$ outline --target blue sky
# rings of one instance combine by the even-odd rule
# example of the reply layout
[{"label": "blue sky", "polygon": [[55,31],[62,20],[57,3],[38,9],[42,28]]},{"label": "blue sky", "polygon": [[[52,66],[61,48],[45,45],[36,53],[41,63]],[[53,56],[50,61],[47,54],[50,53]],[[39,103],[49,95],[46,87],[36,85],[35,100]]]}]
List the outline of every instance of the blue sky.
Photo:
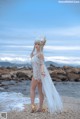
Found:
[{"label": "blue sky", "polygon": [[[47,40],[46,46],[45,49],[45,53],[46,57],[50,57],[54,56],[55,57],[59,56],[68,57],[80,57],[80,13],[79,14],[80,8],[80,4],[73,4],[75,3],[69,4],[59,3],[58,0],[13,0],[3,0],[1,1],[0,2],[0,47],[0,60],[5,60],[6,57],[7,59],[8,60],[14,57],[14,60],[16,59],[22,58],[23,60],[23,57],[29,56],[30,53],[32,49],[32,46],[35,40],[43,37],[46,36]],[[52,46],[55,48],[50,48]]]}]

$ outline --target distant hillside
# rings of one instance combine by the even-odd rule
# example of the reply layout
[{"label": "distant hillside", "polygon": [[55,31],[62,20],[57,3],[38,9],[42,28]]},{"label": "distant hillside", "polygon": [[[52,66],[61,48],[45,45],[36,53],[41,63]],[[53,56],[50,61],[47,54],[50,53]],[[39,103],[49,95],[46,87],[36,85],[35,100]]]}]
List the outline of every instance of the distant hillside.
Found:
[{"label": "distant hillside", "polygon": [[[8,62],[0,62],[0,67],[3,67],[1,66],[6,67],[11,67],[15,66],[20,67],[32,67],[31,63],[20,64]],[[58,66],[60,66],[58,64],[51,61],[46,61],[45,63],[48,68],[51,64],[57,67]]]},{"label": "distant hillside", "polygon": [[51,61],[46,61],[45,63],[48,68],[51,64],[52,65],[56,67],[61,66],[59,64]]},{"label": "distant hillside", "polygon": [[8,62],[0,62],[0,66],[4,66],[5,67],[10,66],[14,66],[15,64]]},{"label": "distant hillside", "polygon": [[[0,67],[32,67],[31,62],[29,63],[23,63],[25,64],[19,63],[21,64],[16,63],[6,62],[0,62]],[[80,67],[80,65],[77,66],[76,64],[76,66],[68,64],[55,63],[55,62],[50,61],[46,61],[45,63],[48,68],[51,64],[52,65],[56,67],[61,67],[65,65],[70,66],[76,67]]]},{"label": "distant hillside", "polygon": [[26,67],[27,66],[28,67],[32,66],[28,63],[24,64],[20,64],[8,62],[0,62],[0,67],[3,67],[1,66],[6,67],[11,67],[16,66],[17,67],[21,67],[25,66]]},{"label": "distant hillside", "polygon": [[80,68],[80,65],[69,64],[61,63],[57,63],[50,61],[46,61],[45,63],[48,68],[51,64],[52,65],[56,67],[57,67],[70,66]]}]

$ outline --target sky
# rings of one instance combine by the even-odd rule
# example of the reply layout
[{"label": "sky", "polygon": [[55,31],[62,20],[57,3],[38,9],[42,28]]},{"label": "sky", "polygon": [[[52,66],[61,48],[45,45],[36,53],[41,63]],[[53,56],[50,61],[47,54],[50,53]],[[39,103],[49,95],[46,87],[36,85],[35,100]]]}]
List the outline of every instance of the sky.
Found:
[{"label": "sky", "polygon": [[[61,0],[0,0],[0,61],[4,61],[21,62],[19,61],[25,62],[30,60],[30,54],[32,50],[33,46],[35,40],[40,39],[41,39],[45,36],[47,40],[46,45],[44,48],[45,58],[47,60],[51,60],[56,62],[57,60],[63,62],[65,59],[65,63],[69,63],[70,61],[70,59],[72,59],[71,62],[75,60],[78,63],[80,63],[80,11],[80,3],[60,3]],[[78,1],[80,0],[76,0]]]}]

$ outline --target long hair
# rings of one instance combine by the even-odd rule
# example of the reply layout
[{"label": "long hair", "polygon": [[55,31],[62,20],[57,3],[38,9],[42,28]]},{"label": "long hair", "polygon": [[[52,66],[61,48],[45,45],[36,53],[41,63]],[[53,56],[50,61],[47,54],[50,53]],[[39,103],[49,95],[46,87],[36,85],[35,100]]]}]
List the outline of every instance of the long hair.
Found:
[{"label": "long hair", "polygon": [[43,40],[37,40],[34,42],[34,46],[30,56],[32,57],[35,51],[36,51],[35,47],[35,43],[38,43],[40,46],[40,52],[43,52],[43,48],[46,42],[46,39],[45,36]]}]

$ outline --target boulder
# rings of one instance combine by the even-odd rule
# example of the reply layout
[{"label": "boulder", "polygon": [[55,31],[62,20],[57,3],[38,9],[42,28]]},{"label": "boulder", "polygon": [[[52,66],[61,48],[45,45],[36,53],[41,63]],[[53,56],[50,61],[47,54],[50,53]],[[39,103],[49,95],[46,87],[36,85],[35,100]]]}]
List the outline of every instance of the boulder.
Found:
[{"label": "boulder", "polygon": [[26,74],[23,72],[17,72],[16,75],[18,79],[22,79],[23,80],[27,79],[30,80],[30,77]]},{"label": "boulder", "polygon": [[63,66],[62,69],[65,70],[73,68],[74,67],[68,66]]},{"label": "boulder", "polygon": [[11,80],[11,75],[9,74],[3,74],[1,78],[3,80]]},{"label": "boulder", "polygon": [[68,73],[67,76],[69,81],[80,81],[80,76],[77,74],[72,73]]},{"label": "boulder", "polygon": [[62,80],[60,81],[68,81],[68,80],[67,76],[60,74],[59,73],[58,78]]},{"label": "boulder", "polygon": [[60,69],[56,69],[52,71],[51,75],[56,76],[59,74],[67,75],[66,74],[66,72],[64,70]]},{"label": "boulder", "polygon": [[67,68],[66,73],[71,73],[80,74],[80,69],[78,68],[70,68],[72,69],[68,69]]},{"label": "boulder", "polygon": [[53,81],[57,81],[60,82],[62,80],[60,78],[52,77],[51,77]]}]

